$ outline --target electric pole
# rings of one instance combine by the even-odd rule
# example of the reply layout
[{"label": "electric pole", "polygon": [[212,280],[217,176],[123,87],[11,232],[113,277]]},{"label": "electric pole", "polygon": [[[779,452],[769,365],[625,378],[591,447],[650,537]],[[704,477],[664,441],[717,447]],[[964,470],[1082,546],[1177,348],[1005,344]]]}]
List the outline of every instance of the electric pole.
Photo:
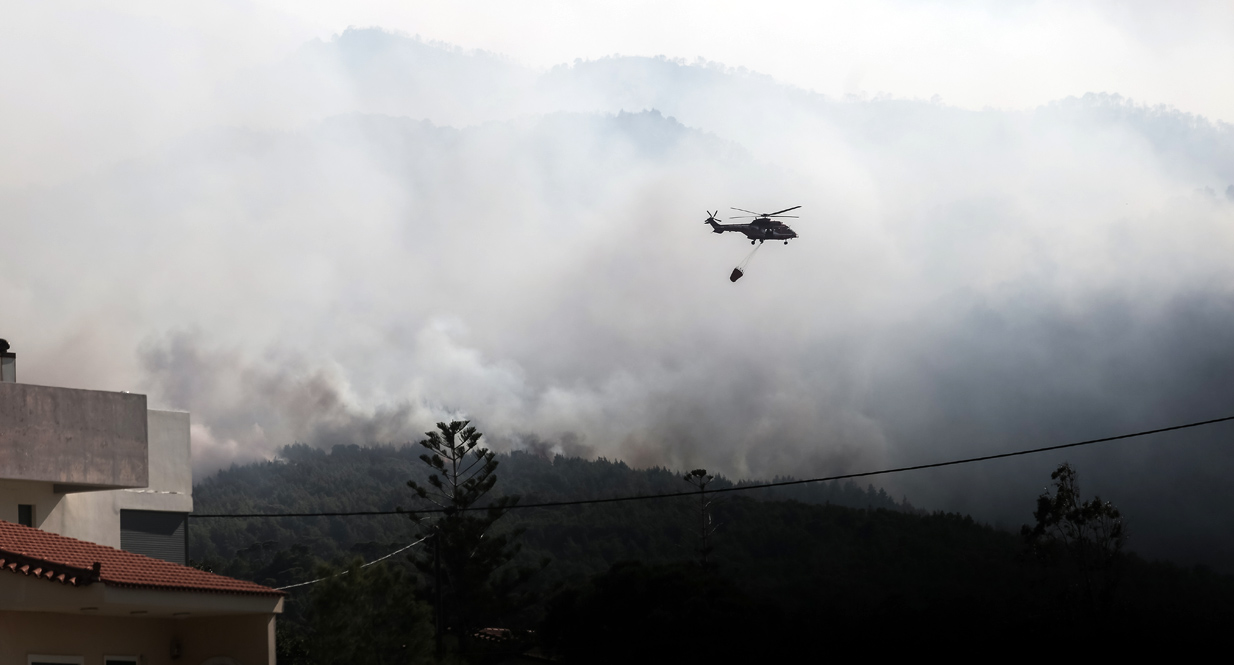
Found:
[{"label": "electric pole", "polygon": [[695,469],[684,475],[683,479],[698,489],[700,498],[700,527],[699,532],[701,561],[704,567],[708,564],[708,558],[711,550],[710,537],[715,533],[715,526],[712,522],[709,510],[712,503],[706,499],[706,487],[714,479],[713,475],[708,475],[705,469]]}]

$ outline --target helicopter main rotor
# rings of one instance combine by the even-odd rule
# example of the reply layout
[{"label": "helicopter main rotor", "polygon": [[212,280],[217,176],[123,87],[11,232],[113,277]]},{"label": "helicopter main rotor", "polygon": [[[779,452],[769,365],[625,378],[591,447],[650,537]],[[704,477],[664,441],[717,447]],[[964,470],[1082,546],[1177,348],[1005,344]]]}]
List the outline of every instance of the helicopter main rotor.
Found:
[{"label": "helicopter main rotor", "polygon": [[799,216],[791,215],[782,214],[802,207],[798,205],[772,213],[760,213],[738,208],[730,208],[733,210],[748,213],[748,215],[730,217],[729,219],[737,219],[746,218],[751,216],[755,218],[771,218],[775,217],[792,218],[796,218]]}]

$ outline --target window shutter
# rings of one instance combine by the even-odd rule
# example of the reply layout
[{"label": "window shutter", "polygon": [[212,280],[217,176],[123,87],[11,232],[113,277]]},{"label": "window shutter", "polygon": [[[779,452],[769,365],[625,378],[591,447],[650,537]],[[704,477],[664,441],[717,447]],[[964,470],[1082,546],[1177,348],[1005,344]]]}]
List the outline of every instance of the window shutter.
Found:
[{"label": "window shutter", "polygon": [[187,555],[186,551],[185,532],[187,515],[183,513],[155,511],[121,510],[121,549],[154,558],[185,565]]}]

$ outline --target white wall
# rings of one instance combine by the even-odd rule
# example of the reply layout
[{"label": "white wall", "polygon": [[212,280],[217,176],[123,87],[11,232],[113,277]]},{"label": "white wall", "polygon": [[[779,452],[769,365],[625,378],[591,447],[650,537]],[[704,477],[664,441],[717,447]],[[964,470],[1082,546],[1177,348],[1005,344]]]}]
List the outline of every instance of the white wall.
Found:
[{"label": "white wall", "polygon": [[0,481],[0,519],[17,522],[17,504],[31,504],[35,506],[35,525],[43,530],[120,549],[120,510],[125,509],[189,513],[193,509],[190,437],[190,414],[185,412],[149,410],[147,414],[148,426],[149,484],[147,488],[55,494],[51,483],[20,481]]},{"label": "white wall", "polygon": [[16,523],[18,519],[18,504],[34,505],[35,526],[49,530],[56,530],[44,526],[44,524],[59,524],[57,516],[51,523],[47,521],[49,517],[58,515],[60,505],[66,495],[53,493],[53,483],[28,481],[5,480],[0,482],[0,520]]},{"label": "white wall", "polygon": [[186,495],[191,495],[192,487],[192,476],[190,438],[190,413],[180,411],[162,411],[148,410],[149,489],[159,491],[176,492]]}]

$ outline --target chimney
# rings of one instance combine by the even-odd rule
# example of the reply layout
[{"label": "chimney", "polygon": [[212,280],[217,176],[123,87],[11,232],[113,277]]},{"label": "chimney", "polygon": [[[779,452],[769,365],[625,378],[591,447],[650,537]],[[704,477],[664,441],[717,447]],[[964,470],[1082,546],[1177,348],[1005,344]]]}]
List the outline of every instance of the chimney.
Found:
[{"label": "chimney", "polygon": [[9,352],[10,344],[5,340],[0,338],[0,382],[16,382],[16,373],[15,364],[16,354]]}]

